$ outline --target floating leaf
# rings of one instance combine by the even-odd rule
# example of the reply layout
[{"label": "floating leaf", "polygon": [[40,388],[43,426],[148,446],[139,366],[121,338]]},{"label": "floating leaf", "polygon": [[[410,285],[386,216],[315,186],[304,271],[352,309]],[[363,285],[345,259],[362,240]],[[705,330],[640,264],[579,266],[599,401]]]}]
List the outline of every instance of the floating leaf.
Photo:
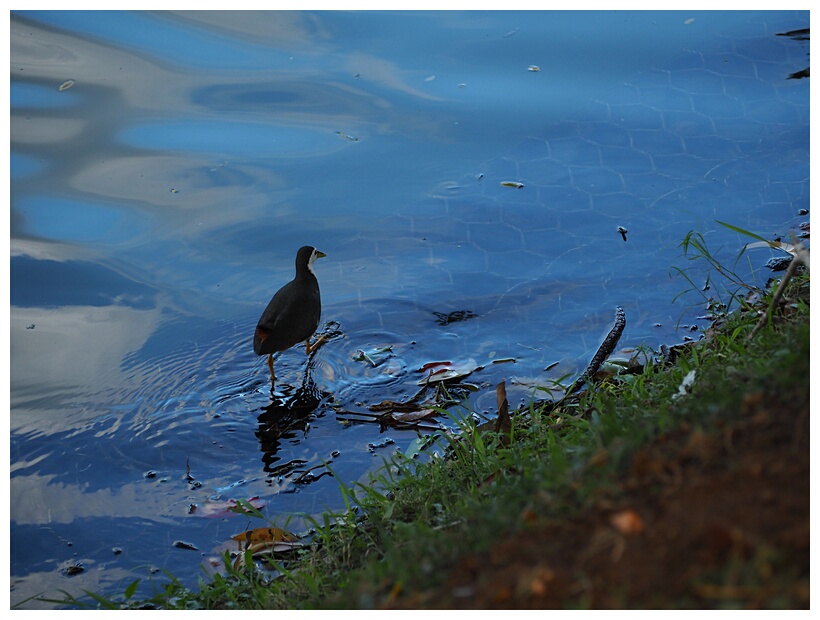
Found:
[{"label": "floating leaf", "polygon": [[390,417],[397,422],[405,424],[411,423],[431,417],[435,417],[439,412],[434,409],[426,409],[426,410],[407,412],[403,412],[395,411],[391,412]]},{"label": "floating leaf", "polygon": [[418,371],[425,372],[437,366],[448,366],[453,363],[449,361],[440,361],[438,362],[429,362],[423,365]]},{"label": "floating leaf", "polygon": [[506,187],[510,187],[518,189],[520,189],[524,187],[523,183],[511,181],[505,181],[500,183],[500,185]]},{"label": "floating leaf", "polygon": [[441,369],[430,374],[426,377],[418,382],[418,385],[426,385],[430,383],[448,381],[460,378],[468,375],[470,372],[463,372],[453,369]]},{"label": "floating leaf", "polygon": [[[417,423],[423,420],[438,415],[439,410],[430,408],[430,403],[417,403],[415,397],[405,402],[383,401],[379,404],[370,406],[370,410],[383,411],[379,413],[357,412],[337,412],[337,415],[356,416],[356,418],[345,417],[349,421],[378,423],[382,429],[389,428],[406,428],[411,427],[417,429],[423,428]],[[370,444],[368,446],[371,452],[382,446]],[[425,386],[420,393],[426,391]],[[394,442],[389,439],[389,443]]]},{"label": "floating leaf", "polygon": [[[376,367],[388,359],[392,353],[392,345],[389,346],[381,347],[365,351],[361,349],[357,349],[353,359],[356,361],[363,361],[369,363],[372,367]],[[382,359],[374,359],[380,357]]]},{"label": "floating leaf", "polygon": [[456,387],[462,388],[472,392],[477,392],[481,389],[479,385],[467,382],[459,382]]},{"label": "floating leaf", "polygon": [[222,566],[222,556],[227,552],[235,556],[234,568],[239,568],[244,565],[247,557],[252,557],[280,553],[286,553],[303,547],[305,543],[296,535],[276,527],[263,527],[239,533],[220,545],[212,551],[210,557],[205,559],[206,567],[210,572]]},{"label": "floating leaf", "polygon": [[407,401],[402,401],[384,400],[377,404],[370,405],[369,408],[372,411],[417,411],[421,406],[416,398],[414,398]]},{"label": "floating leaf", "polygon": [[528,71],[533,72],[538,72],[541,70],[540,67],[539,67],[535,65],[531,65],[528,67]]},{"label": "floating leaf", "polygon": [[427,385],[431,383],[447,381],[467,376],[477,369],[475,360],[470,359],[463,362],[454,364],[449,364],[435,370],[430,370],[426,376],[418,382],[418,385]]},{"label": "floating leaf", "polygon": [[250,549],[255,553],[262,549],[267,549],[273,551],[289,550],[294,548],[294,546],[302,546],[299,537],[291,533],[276,527],[263,527],[246,531],[240,534],[233,536],[232,540],[238,543],[236,551],[245,551]]},{"label": "floating leaf", "polygon": [[[209,518],[222,518],[247,513],[235,499],[230,499],[226,501],[204,503],[194,514],[198,516]],[[265,506],[265,502],[257,496],[254,496],[245,501],[254,508],[259,509]]]},{"label": "floating leaf", "polygon": [[68,80],[64,82],[58,87],[58,91],[62,92],[63,91],[68,89],[75,85],[75,81],[73,80]]}]

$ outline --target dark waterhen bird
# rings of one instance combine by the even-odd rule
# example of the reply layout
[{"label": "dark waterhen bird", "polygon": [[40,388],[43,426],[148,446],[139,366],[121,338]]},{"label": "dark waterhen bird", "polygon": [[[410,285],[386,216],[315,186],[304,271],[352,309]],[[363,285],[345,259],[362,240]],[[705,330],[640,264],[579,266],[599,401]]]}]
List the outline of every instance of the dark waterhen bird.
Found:
[{"label": "dark waterhen bird", "polygon": [[321,317],[321,300],[318,282],[313,269],[314,260],[327,255],[311,246],[303,246],[298,250],[295,263],[296,273],[294,278],[277,291],[263,312],[255,330],[253,345],[256,355],[267,355],[272,381],[276,379],[273,366],[273,353],[283,351],[302,341],[306,341],[306,355],[315,350],[324,342],[324,336],[320,336],[312,346],[310,340],[317,328]]}]

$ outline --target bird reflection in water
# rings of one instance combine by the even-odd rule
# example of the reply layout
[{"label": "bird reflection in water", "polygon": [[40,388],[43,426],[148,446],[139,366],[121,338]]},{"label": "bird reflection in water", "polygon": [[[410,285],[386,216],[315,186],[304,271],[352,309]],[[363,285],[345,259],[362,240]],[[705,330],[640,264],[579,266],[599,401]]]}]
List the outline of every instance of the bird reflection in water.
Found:
[{"label": "bird reflection in water", "polygon": [[283,386],[280,392],[272,393],[271,403],[262,408],[258,418],[259,425],[255,433],[260,443],[260,448],[263,454],[264,471],[270,475],[283,475],[289,473],[295,467],[302,467],[306,462],[297,460],[280,465],[281,457],[277,454],[282,440],[294,442],[306,436],[310,427],[310,421],[315,417],[314,413],[322,404],[330,400],[331,394],[318,388],[311,375],[314,363],[311,359],[306,367],[302,384],[294,390],[291,386]]}]

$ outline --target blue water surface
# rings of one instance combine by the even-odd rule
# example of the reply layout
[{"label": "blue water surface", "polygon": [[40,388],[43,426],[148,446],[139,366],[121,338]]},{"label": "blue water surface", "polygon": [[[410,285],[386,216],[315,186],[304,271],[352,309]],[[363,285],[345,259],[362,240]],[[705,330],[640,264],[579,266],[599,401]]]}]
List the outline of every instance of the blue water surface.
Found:
[{"label": "blue water surface", "polygon": [[[11,13],[11,317],[11,491],[11,602],[30,609],[54,606],[30,597],[92,591],[115,598],[136,578],[143,579],[138,595],[150,595],[166,569],[192,587],[229,537],[261,524],[225,511],[231,500],[255,498],[267,518],[299,532],[306,528],[302,516],[344,508],[340,484],[364,483],[396,451],[414,453],[420,433],[344,421],[376,403],[413,397],[426,363],[448,361],[472,370],[469,403],[453,413],[494,416],[495,384],[504,380],[512,403],[526,403],[559,377],[581,373],[622,306],[628,319],[617,356],[700,337],[708,296],[729,298],[715,274],[706,293],[707,268],[683,257],[680,242],[689,231],[699,231],[720,257],[731,263],[748,240],[717,220],[773,238],[798,227],[809,207],[809,83],[788,76],[808,67],[809,40],[780,34],[809,27],[807,11],[519,12],[130,12],[19,11]],[[251,349],[254,326],[271,295],[292,276],[296,250],[308,243],[328,254],[315,265],[323,296],[322,330],[332,337],[308,360],[302,345],[276,356],[277,386],[272,396],[267,366]],[[765,283],[771,251],[756,249],[737,269]]]}]

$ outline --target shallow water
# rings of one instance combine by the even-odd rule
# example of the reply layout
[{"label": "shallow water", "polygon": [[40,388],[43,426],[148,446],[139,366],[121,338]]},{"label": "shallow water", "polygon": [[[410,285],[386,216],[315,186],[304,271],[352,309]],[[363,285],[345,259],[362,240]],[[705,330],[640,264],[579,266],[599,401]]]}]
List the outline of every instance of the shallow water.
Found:
[{"label": "shallow water", "polygon": [[[809,206],[809,84],[787,76],[808,66],[808,42],[776,34],[808,26],[808,12],[518,13],[47,13],[17,12],[11,20],[11,604],[42,592],[93,590],[112,597],[151,568],[167,569],[192,586],[209,551],[250,525],[246,518],[219,514],[228,500],[259,497],[267,517],[299,528],[298,515],[343,507],[339,486],[324,463],[345,483],[362,480],[395,450],[410,450],[417,433],[342,422],[336,411],[366,411],[369,404],[412,397],[425,363],[445,360],[483,367],[468,378],[481,389],[469,397],[472,410],[492,416],[495,383],[505,379],[513,403],[531,399],[534,387],[582,370],[609,328],[618,304],[627,312],[623,351],[696,337],[705,308],[697,293],[672,302],[689,284],[670,275],[673,266],[690,268],[693,282],[705,283],[704,269],[683,259],[679,245],[688,230],[697,230],[731,262],[746,239],[715,223],[723,220],[768,237],[787,233]],[[251,352],[252,328],[273,292],[292,276],[295,250],[312,243],[329,255],[315,264],[323,295],[323,325],[334,337],[307,361],[301,346],[277,357],[277,394],[272,402],[266,362]],[[270,406],[299,394],[305,407],[285,411]],[[749,251],[756,278],[771,252]],[[467,319],[446,324],[441,318],[460,310]],[[78,561],[85,570],[72,577],[63,571]],[[198,552],[173,546],[177,539],[196,545]]]}]

